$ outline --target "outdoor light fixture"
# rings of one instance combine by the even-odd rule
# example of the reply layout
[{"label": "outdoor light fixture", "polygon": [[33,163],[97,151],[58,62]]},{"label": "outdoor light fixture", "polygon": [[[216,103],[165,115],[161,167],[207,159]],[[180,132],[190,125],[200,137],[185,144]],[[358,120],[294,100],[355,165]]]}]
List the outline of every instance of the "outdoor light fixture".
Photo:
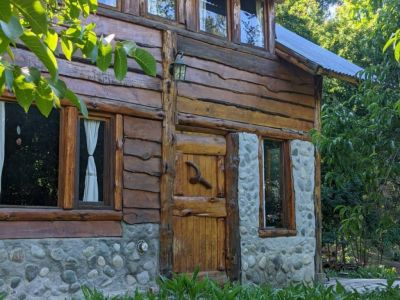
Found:
[{"label": "outdoor light fixture", "polygon": [[170,68],[171,73],[176,81],[184,81],[186,77],[186,70],[187,66],[184,61],[183,55],[184,55],[182,51],[179,51],[176,56],[174,63],[171,64],[171,70]]}]

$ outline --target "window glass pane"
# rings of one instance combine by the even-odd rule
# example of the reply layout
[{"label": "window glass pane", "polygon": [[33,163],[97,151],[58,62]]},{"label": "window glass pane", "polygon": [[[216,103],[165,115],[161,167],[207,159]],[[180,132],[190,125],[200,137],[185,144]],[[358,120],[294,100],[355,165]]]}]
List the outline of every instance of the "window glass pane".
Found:
[{"label": "window glass pane", "polygon": [[[105,121],[94,121],[98,123],[98,128],[90,128],[88,132],[86,130],[84,125],[85,121],[81,118],[80,123],[80,137],[79,160],[79,200],[93,204],[99,203],[103,204],[103,188],[104,172],[105,132]],[[93,153],[94,165],[88,167],[90,157],[89,152]],[[93,196],[95,188],[97,188],[97,196]],[[85,187],[87,187],[86,196],[85,195]],[[90,144],[88,148],[88,139]]]},{"label": "window glass pane", "polygon": [[107,6],[117,7],[117,0],[98,0],[98,3],[100,4],[109,5]]},{"label": "window glass pane", "polygon": [[159,16],[165,18],[173,20],[176,18],[175,15],[175,0],[148,0],[148,13]]},{"label": "window glass pane", "polygon": [[227,35],[227,5],[226,0],[200,0],[200,9],[199,7],[200,15],[200,30],[206,32],[216,35],[224,37],[228,36]]},{"label": "window glass pane", "polygon": [[265,227],[283,227],[283,215],[282,217],[283,209],[282,205],[283,195],[283,185],[282,162],[282,150],[281,152],[282,142],[264,140],[264,169],[265,191]]},{"label": "window glass pane", "polygon": [[59,111],[53,110],[48,118],[43,117],[37,109],[32,106],[27,114],[23,110],[19,105],[12,103],[5,103],[5,127],[4,164],[2,172],[0,205],[50,206],[57,206],[58,190],[58,171],[59,149]]},{"label": "window glass pane", "polygon": [[240,14],[241,30],[241,42],[249,44],[260,47],[264,47],[264,0],[241,0],[241,10]]}]

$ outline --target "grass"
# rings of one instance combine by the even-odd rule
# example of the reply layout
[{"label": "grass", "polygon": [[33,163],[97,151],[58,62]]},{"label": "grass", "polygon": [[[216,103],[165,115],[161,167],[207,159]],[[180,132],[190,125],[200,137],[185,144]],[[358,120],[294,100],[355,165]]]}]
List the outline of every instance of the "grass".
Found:
[{"label": "grass", "polygon": [[390,268],[382,265],[377,266],[373,266],[361,267],[354,271],[342,272],[337,272],[329,269],[325,270],[326,274],[327,274],[328,278],[339,277],[354,278],[377,279],[387,279],[389,280],[398,278],[399,276],[395,268]]},{"label": "grass", "polygon": [[197,274],[195,273],[192,278],[185,275],[178,275],[171,279],[164,278],[160,278],[159,282],[160,290],[158,294],[154,294],[149,292],[144,294],[137,292],[133,295],[128,295],[112,297],[108,297],[95,289],[83,288],[84,300],[167,300],[171,299],[182,300],[193,300],[200,299],[223,300],[288,300],[292,299],[297,300],[363,300],[391,300],[400,299],[400,287],[393,287],[393,280],[388,282],[388,288],[382,291],[372,291],[362,294],[355,291],[353,292],[346,291],[343,286],[338,283],[335,287],[326,287],[322,285],[306,286],[308,285],[295,285],[282,289],[274,289],[267,286],[245,285],[241,285],[229,283],[222,287],[209,279],[197,280]]}]

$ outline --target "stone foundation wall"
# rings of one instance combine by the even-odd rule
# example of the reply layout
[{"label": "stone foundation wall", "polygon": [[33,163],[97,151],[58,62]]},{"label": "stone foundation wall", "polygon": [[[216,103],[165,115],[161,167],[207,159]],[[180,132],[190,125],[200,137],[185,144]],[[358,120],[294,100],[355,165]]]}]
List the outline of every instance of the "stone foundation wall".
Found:
[{"label": "stone foundation wall", "polygon": [[276,286],[283,286],[291,283],[312,281],[314,277],[314,258],[316,246],[315,235],[314,190],[315,164],[314,147],[311,143],[296,140],[291,142],[292,173],[295,197],[297,236],[293,237],[259,238],[258,234],[259,218],[259,192],[260,182],[258,158],[258,149],[259,143],[256,135],[244,133],[239,137],[239,155],[240,159],[239,172],[239,199],[242,270],[242,282],[266,283]]},{"label": "stone foundation wall", "polygon": [[[7,293],[7,299],[58,299],[81,298],[80,285],[94,286],[108,294],[123,294],[127,292],[133,292],[137,289],[144,290],[151,288],[156,288],[155,280],[158,276],[159,246],[159,226],[154,224],[144,224],[140,225],[123,225],[123,238],[103,238],[93,239],[89,238],[75,239],[8,240],[0,240],[0,292]],[[140,239],[148,243],[148,251],[142,254],[137,251],[137,243]]]}]

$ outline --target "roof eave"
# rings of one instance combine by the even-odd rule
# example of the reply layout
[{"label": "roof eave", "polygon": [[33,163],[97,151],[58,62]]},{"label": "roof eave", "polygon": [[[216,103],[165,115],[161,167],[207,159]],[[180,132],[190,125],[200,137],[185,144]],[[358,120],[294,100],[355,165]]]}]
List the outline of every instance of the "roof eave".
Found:
[{"label": "roof eave", "polygon": [[361,80],[359,78],[345,74],[335,72],[335,71],[327,69],[320,65],[314,62],[299,54],[291,49],[276,41],[276,53],[279,57],[292,64],[313,75],[329,76],[338,79],[354,84],[358,84]]}]

